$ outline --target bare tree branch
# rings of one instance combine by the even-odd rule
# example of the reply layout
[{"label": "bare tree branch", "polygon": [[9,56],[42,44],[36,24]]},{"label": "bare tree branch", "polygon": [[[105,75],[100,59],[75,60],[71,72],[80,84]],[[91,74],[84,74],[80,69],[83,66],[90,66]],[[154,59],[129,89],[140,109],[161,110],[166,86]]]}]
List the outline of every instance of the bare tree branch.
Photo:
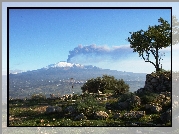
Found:
[{"label": "bare tree branch", "polygon": [[[141,55],[145,62],[148,62],[152,64],[156,67],[156,66],[151,60],[150,62],[148,57],[148,60],[145,59],[143,53],[141,54],[143,55]],[[149,56],[149,55],[148,54],[148,56]]]}]

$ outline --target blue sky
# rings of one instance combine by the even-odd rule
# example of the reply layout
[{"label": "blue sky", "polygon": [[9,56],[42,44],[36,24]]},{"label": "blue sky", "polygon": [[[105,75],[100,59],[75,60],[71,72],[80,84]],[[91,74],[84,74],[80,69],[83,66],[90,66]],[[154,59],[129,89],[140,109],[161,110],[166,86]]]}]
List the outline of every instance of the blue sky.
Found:
[{"label": "blue sky", "polygon": [[[171,23],[170,20],[171,15],[170,10],[138,9],[119,9],[115,10],[101,9],[53,9],[42,9],[38,10],[34,9],[10,9],[10,25],[9,52],[10,56],[9,63],[10,70],[20,69],[21,70],[35,70],[60,61],[67,61],[69,53],[69,51],[72,51],[80,45],[84,47],[94,45],[98,48],[102,49],[106,49],[109,51],[113,51],[120,47],[125,50],[121,52],[118,55],[112,54],[112,56],[116,56],[116,60],[112,59],[110,53],[100,56],[101,55],[87,54],[83,54],[75,55],[70,62],[74,62],[82,64],[91,64],[99,67],[122,71],[139,72],[151,72],[155,70],[152,64],[146,63],[142,59],[138,57],[138,53],[134,53],[130,52],[129,43],[125,40],[130,36],[129,32],[134,32],[142,29],[146,31],[149,25],[158,25],[158,19],[161,17]],[[170,69],[170,50],[167,48],[165,60],[163,65],[166,69]],[[121,56],[124,52],[127,54],[125,58]]]}]

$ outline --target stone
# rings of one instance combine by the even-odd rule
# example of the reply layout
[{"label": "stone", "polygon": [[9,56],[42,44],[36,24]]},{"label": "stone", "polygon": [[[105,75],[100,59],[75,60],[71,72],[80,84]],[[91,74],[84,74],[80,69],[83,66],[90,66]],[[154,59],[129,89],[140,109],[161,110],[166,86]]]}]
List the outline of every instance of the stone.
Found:
[{"label": "stone", "polygon": [[58,106],[48,106],[46,109],[46,113],[53,113],[58,112],[62,112],[62,108]]},{"label": "stone", "polygon": [[140,105],[141,104],[141,100],[140,97],[134,95],[134,96],[131,97],[131,103],[135,105]]},{"label": "stone", "polygon": [[167,91],[165,90],[171,91],[171,77],[167,76],[171,74],[169,73],[165,73],[167,74],[158,74],[160,75],[154,74],[147,74],[146,76],[145,87],[144,85],[145,90],[154,91],[154,92]]},{"label": "stone", "polygon": [[46,113],[48,114],[49,113],[54,113],[55,111],[55,107],[52,106],[48,106],[46,109]]},{"label": "stone", "polygon": [[157,113],[161,111],[162,109],[162,107],[157,103],[153,104],[146,104],[145,107],[147,109],[149,109],[153,112]]},{"label": "stone", "polygon": [[73,106],[69,106],[64,110],[68,113],[74,113],[75,112],[75,108]]},{"label": "stone", "polygon": [[95,118],[98,119],[105,119],[109,117],[109,115],[104,111],[99,111],[95,112]]},{"label": "stone", "polygon": [[161,111],[162,109],[162,107],[158,106],[152,105],[150,109],[152,110],[150,111],[157,113]]},{"label": "stone", "polygon": [[62,107],[56,106],[55,107],[55,112],[62,112]]},{"label": "stone", "polygon": [[136,113],[136,118],[140,118],[144,116],[145,116],[145,111],[138,111],[137,115]]}]

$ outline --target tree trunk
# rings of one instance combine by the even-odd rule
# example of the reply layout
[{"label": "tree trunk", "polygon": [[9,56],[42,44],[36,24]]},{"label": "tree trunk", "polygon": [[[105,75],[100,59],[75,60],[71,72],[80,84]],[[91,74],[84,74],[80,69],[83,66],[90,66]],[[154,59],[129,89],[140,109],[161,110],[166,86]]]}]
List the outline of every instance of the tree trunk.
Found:
[{"label": "tree trunk", "polygon": [[155,56],[156,60],[156,72],[160,71],[158,60],[159,56],[158,55],[158,45],[157,43],[156,50],[156,58]]}]

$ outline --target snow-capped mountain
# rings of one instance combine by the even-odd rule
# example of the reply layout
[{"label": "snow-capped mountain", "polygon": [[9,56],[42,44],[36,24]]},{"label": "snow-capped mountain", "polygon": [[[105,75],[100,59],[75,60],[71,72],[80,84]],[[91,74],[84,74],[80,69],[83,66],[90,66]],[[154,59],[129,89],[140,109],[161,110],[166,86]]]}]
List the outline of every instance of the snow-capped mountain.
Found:
[{"label": "snow-capped mountain", "polygon": [[16,74],[21,73],[26,71],[20,70],[9,70],[9,74]]},{"label": "snow-capped mountain", "polygon": [[46,68],[50,68],[63,67],[75,67],[73,66],[80,67],[84,67],[84,66],[80,64],[70,63],[64,61],[60,61],[60,62],[53,64],[48,65]]},{"label": "snow-capped mountain", "polygon": [[74,69],[72,70],[76,69],[74,70],[83,69],[101,69],[95,66],[89,65],[83,65],[75,63],[70,63],[65,61],[61,61],[54,64],[51,64],[45,67],[39,69],[33,70],[21,71],[23,70],[11,70],[10,69],[9,74],[18,74],[28,72],[36,72],[42,70],[56,69],[65,70]]},{"label": "snow-capped mountain", "polygon": [[90,65],[83,65],[75,63],[71,63],[63,61],[60,61],[60,62],[53,64],[51,64],[44,68],[47,68],[45,69],[54,68],[80,68],[84,69],[97,68],[97,67]]},{"label": "snow-capped mountain", "polygon": [[[26,96],[28,96],[29,92],[32,94],[36,92],[39,93],[43,91],[48,91],[49,94],[53,92],[67,93],[69,93],[65,90],[69,88],[69,83],[70,78],[72,78],[76,81],[82,81],[84,82],[90,79],[100,77],[104,75],[109,75],[113,76],[117,79],[123,79],[124,81],[128,81],[130,85],[130,82],[133,81],[142,80],[142,84],[144,84],[144,81],[146,77],[146,74],[142,74],[136,73],[118,71],[116,70],[102,69],[95,66],[89,65],[84,65],[72,63],[64,62],[62,62],[64,61],[49,65],[45,68],[29,71],[24,72],[15,74],[9,74],[9,84],[7,85],[10,85],[9,90],[9,95],[13,97],[17,97],[17,95]],[[76,89],[76,90],[81,91],[80,86],[80,83],[77,83],[76,86],[80,87]],[[133,84],[129,86],[131,87],[136,85],[137,84]],[[56,86],[60,84],[64,85],[62,86]],[[138,88],[133,88],[136,89]]]}]

